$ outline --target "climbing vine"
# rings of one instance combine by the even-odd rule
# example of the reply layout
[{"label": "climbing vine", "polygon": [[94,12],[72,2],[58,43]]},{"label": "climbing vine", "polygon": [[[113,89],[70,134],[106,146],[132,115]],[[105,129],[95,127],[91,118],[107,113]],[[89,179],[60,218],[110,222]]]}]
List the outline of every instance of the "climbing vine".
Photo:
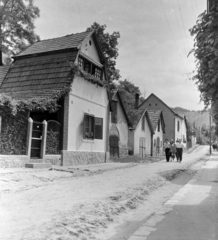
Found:
[{"label": "climbing vine", "polygon": [[[15,115],[19,112],[26,111],[26,110],[33,111],[57,111],[60,106],[57,102],[62,97],[63,97],[68,94],[71,90],[71,82],[69,83],[65,84],[67,85],[61,90],[57,91],[55,91],[51,96],[44,98],[38,98],[34,97],[30,99],[27,100],[23,99],[17,100],[5,94],[0,94],[0,108],[1,108],[8,111],[9,112],[13,115]],[[75,76],[80,76],[84,78],[85,80],[97,85],[98,86],[107,88],[107,81],[105,80],[100,80],[96,78],[95,77],[95,76],[88,73],[78,67],[78,66],[74,64],[72,65],[71,66],[71,77],[72,81]]]},{"label": "climbing vine", "polygon": [[26,153],[26,141],[27,135],[28,121],[26,117],[20,114],[13,116],[14,115],[7,113],[9,112],[3,112],[1,113],[2,119],[1,127],[0,146],[0,154],[11,155],[25,155]]},{"label": "climbing vine", "polygon": [[199,15],[198,19],[196,23],[190,31],[191,35],[195,36],[195,40],[194,47],[190,53],[193,52],[196,59],[196,69],[192,78],[196,83],[201,94],[201,99],[204,103],[206,107],[209,106],[210,102],[218,99],[218,23],[218,2],[213,1],[210,10],[208,14],[206,11]]}]

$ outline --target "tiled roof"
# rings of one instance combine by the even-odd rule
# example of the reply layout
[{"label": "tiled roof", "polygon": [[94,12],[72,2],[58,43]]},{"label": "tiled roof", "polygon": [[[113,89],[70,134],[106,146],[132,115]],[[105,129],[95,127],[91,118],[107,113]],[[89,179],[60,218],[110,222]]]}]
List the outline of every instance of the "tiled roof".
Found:
[{"label": "tiled roof", "polygon": [[161,111],[159,110],[147,110],[148,114],[152,124],[154,130],[155,130],[158,124],[159,118],[160,120]]},{"label": "tiled roof", "polygon": [[10,67],[11,66],[0,66],[0,85],[1,85]]},{"label": "tiled roof", "polygon": [[81,32],[83,33],[78,33],[69,35],[62,37],[45,40],[39,41],[30,46],[26,49],[18,54],[17,56],[22,56],[34,54],[49,52],[60,50],[75,48],[77,48],[82,42],[91,32]]},{"label": "tiled roof", "polygon": [[69,84],[72,80],[71,68],[69,62],[74,62],[78,51],[70,51],[66,53],[61,53],[51,54],[44,56],[37,56],[30,58],[22,59],[17,59],[11,66],[0,88],[0,92],[10,96],[16,99],[45,98],[51,95],[59,90],[63,90],[64,87]]},{"label": "tiled roof", "polygon": [[132,124],[132,127],[135,128],[136,128],[136,127],[138,124],[141,118],[145,111],[144,109],[134,109],[129,116],[130,120]]},{"label": "tiled roof", "polygon": [[182,119],[184,118],[177,113],[164,102],[154,94],[152,92],[138,107],[138,108],[144,104],[146,102],[147,102],[150,97],[153,96],[156,98],[166,106],[173,114]]}]

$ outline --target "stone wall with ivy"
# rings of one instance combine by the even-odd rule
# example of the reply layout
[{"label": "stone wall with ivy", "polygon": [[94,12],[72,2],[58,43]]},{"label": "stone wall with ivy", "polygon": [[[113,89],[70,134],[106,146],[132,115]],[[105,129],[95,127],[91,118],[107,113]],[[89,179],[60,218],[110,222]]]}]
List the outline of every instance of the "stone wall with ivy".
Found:
[{"label": "stone wall with ivy", "polygon": [[26,155],[26,143],[27,139],[28,121],[27,117],[23,114],[19,114],[15,115],[15,116],[6,111],[2,111],[4,112],[1,112],[1,123],[0,144],[0,154],[5,155]]}]

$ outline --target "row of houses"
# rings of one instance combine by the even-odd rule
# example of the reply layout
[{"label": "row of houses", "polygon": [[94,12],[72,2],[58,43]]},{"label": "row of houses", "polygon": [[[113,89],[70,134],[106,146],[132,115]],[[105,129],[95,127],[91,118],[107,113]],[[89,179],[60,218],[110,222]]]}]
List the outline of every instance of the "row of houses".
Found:
[{"label": "row of houses", "polygon": [[[180,116],[156,96],[152,94],[139,105],[139,94],[135,95],[135,108],[129,116],[125,109],[119,90],[109,91],[105,60],[101,51],[94,31],[79,33],[37,42],[15,56],[11,66],[0,67],[0,104],[1,108],[0,117],[0,143],[1,147],[0,166],[23,166],[29,163],[48,163],[65,165],[73,165],[105,162],[112,158],[122,158],[129,154],[133,154],[142,157],[163,155],[163,143],[165,138],[176,140],[181,138],[184,144],[187,138],[186,119]],[[17,114],[10,114],[16,110]]]}]

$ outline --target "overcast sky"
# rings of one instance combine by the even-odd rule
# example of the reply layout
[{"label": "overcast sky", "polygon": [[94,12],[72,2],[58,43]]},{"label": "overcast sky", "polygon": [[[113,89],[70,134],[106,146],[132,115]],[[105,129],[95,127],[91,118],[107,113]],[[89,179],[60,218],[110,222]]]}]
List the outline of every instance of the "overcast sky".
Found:
[{"label": "overcast sky", "polygon": [[119,31],[121,35],[118,46],[119,52],[119,56],[117,60],[117,67],[120,71],[122,78],[129,80],[139,87],[143,96],[148,97],[152,92],[160,98],[167,104],[172,107],[178,106],[192,110],[201,110],[205,106],[200,102],[199,93],[194,83],[189,79],[189,75],[195,68],[194,60],[193,56],[186,58],[193,45],[193,40],[188,31],[195,23],[199,14],[206,10],[206,0],[35,0],[35,5],[39,7],[41,12],[41,17],[35,21],[36,33],[43,39],[58,37],[73,33],[82,32],[95,21],[102,25],[107,24],[106,30],[110,33],[114,31]]}]

